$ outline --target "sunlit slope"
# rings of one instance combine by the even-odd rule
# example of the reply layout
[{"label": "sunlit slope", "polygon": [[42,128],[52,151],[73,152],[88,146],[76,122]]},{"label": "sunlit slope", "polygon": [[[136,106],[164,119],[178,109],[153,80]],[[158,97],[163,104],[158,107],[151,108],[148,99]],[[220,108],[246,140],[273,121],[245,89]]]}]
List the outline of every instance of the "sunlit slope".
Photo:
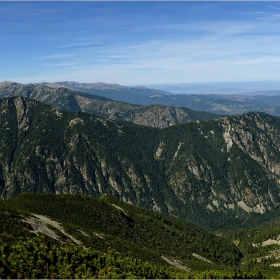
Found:
[{"label": "sunlit slope", "polygon": [[[234,244],[227,240],[216,236],[192,224],[184,223],[155,212],[144,210],[136,206],[127,204],[107,195],[102,196],[97,199],[90,196],[73,195],[29,194],[25,193],[6,201],[0,201],[1,217],[1,235],[6,241],[10,241],[31,235],[32,231],[40,231],[54,239],[60,241],[77,244],[81,242],[86,246],[106,252],[109,247],[117,250],[120,254],[124,255],[129,253],[136,258],[164,265],[168,263],[166,259],[178,262],[185,266],[185,270],[204,268],[233,267],[238,265],[242,256]],[[202,260],[203,258],[209,261]]]}]

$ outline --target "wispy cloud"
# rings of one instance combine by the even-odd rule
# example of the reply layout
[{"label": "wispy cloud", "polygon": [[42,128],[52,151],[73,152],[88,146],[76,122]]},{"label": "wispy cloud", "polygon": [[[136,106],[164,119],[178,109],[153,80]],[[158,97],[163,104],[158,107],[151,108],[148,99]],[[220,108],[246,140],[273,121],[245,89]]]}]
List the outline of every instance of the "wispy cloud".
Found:
[{"label": "wispy cloud", "polygon": [[[117,13],[110,5],[96,4],[87,4],[93,10],[75,14],[73,8],[78,3],[62,8],[61,4],[56,4],[58,9],[51,8],[47,9],[48,5],[44,4],[44,9],[38,10],[31,5],[31,17],[38,19],[38,24],[21,17],[8,21],[14,23],[4,31],[0,29],[0,37],[11,36],[9,41],[15,41],[14,45],[6,43],[6,49],[17,66],[20,60],[23,66],[27,61],[29,73],[25,77],[31,77],[31,70],[34,74],[34,79],[41,77],[47,77],[61,80],[68,75],[68,80],[92,81],[96,79],[100,81],[130,84],[172,82],[183,82],[224,81],[265,78],[269,76],[276,79],[280,69],[280,22],[277,4],[269,5],[264,3],[256,8],[240,9],[236,11],[227,11],[228,18],[225,14],[226,3],[207,3],[208,7],[212,8],[211,12],[217,13],[217,17],[211,16],[204,4],[200,4],[204,7],[200,13],[195,3],[175,3],[176,7],[169,2],[160,7],[162,11],[141,8],[138,2],[139,10],[130,3],[126,6],[117,6]],[[28,40],[16,40],[17,36],[33,36]],[[180,5],[186,9],[187,16],[180,12]],[[168,7],[172,7],[178,16],[169,13]],[[45,76],[36,72],[36,67],[47,74]],[[6,63],[8,70],[11,64],[11,59],[1,63]],[[24,24],[17,27],[16,22]],[[156,5],[147,3],[144,5]],[[222,5],[224,9],[218,9]],[[0,23],[5,21],[0,19]]]},{"label": "wispy cloud", "polygon": [[53,67],[61,67],[68,66],[66,67],[71,66],[75,66],[79,64],[77,63],[51,63],[49,64],[42,64],[42,66]]},{"label": "wispy cloud", "polygon": [[272,9],[280,11],[280,8],[278,7],[273,6],[269,5],[267,7]]}]

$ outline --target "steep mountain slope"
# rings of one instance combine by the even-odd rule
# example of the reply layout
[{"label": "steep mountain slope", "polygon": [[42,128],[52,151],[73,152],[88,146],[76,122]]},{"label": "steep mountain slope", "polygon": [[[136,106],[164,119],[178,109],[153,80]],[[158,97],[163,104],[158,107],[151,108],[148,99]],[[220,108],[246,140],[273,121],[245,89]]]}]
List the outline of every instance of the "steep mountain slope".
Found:
[{"label": "steep mountain slope", "polygon": [[199,122],[159,129],[103,119],[89,114],[65,112],[26,98],[12,98],[0,101],[0,190],[2,198],[9,198],[23,192],[88,194],[95,196],[105,193],[111,194],[125,201],[162,212],[213,229],[257,225],[279,214],[280,145],[280,119],[260,112],[221,118],[214,121]]},{"label": "steep mountain slope", "polygon": [[[192,121],[213,119],[219,116],[219,115],[203,112],[196,112],[186,108],[179,108],[163,105],[137,106],[114,101],[110,99],[95,95],[83,93],[78,91],[60,87],[56,89],[44,86],[40,84],[35,85],[31,84],[26,85],[9,82],[0,83],[0,98],[16,96],[21,96],[31,98],[64,110],[73,111],[81,111],[107,118],[117,120],[123,120],[143,125],[161,128]],[[116,89],[119,92],[125,91],[125,87],[121,87]],[[142,90],[135,88],[137,94],[142,92]],[[149,92],[153,92],[153,90],[146,90]],[[128,94],[132,94],[129,90]]]},{"label": "steep mountain slope", "polygon": [[215,93],[214,86],[211,90],[212,85],[208,85],[209,92],[203,85],[195,85],[192,90],[190,87],[187,94],[171,94],[165,91],[152,89],[140,88],[137,92],[136,87],[125,87],[117,85],[106,84],[98,83],[94,84],[88,83],[61,82],[59,83],[44,83],[49,86],[56,88],[60,86],[75,90],[79,90],[88,93],[98,95],[123,102],[128,102],[132,104],[148,105],[151,104],[160,104],[178,107],[186,107],[198,111],[205,111],[217,114],[226,115],[240,114],[252,111],[259,111],[268,113],[276,116],[280,116],[280,102],[279,91],[261,91],[257,94],[256,92],[249,92],[246,94],[231,94],[231,89],[225,88],[223,92],[218,88]]},{"label": "steep mountain slope", "polygon": [[[259,214],[255,216],[254,222],[258,223],[262,220],[261,216],[279,205],[279,172],[280,154],[279,150],[280,132],[279,118],[270,116],[263,113],[251,113],[247,114],[221,118],[215,121],[195,123],[184,126],[180,129],[169,128],[160,132],[162,141],[158,147],[158,159],[164,161],[166,173],[176,195],[188,203],[198,203],[213,213],[220,212],[220,215],[232,213],[238,217],[236,210],[241,208],[243,212]],[[223,222],[213,217],[212,219],[216,225]]]}]

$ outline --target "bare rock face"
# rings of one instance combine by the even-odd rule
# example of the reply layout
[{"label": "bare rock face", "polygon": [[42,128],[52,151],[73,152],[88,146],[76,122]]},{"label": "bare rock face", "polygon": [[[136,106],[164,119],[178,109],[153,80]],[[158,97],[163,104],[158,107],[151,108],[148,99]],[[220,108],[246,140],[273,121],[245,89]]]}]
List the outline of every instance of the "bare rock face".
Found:
[{"label": "bare rock face", "polygon": [[38,103],[34,100],[21,98],[16,98],[15,100],[14,98],[14,103],[16,111],[17,120],[18,124],[18,129],[21,130],[26,130],[28,129],[28,125],[30,121],[28,117],[28,113],[31,107],[38,105],[36,104]]}]

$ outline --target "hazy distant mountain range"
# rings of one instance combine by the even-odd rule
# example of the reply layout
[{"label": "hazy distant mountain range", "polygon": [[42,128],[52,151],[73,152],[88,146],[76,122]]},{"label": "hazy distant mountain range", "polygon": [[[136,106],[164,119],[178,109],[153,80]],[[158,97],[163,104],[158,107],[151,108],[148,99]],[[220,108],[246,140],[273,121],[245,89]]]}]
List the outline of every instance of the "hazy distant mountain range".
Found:
[{"label": "hazy distant mountain range", "polygon": [[143,125],[162,128],[187,122],[199,120],[205,120],[214,119],[220,115],[206,112],[198,112],[185,108],[179,108],[167,105],[163,105],[157,104],[145,106],[137,105],[132,105],[127,103],[119,102],[106,98],[109,96],[114,97],[117,93],[121,96],[137,96],[140,98],[159,92],[154,90],[138,88],[131,88],[114,85],[110,85],[98,83],[93,85],[97,89],[95,94],[102,94],[104,90],[108,95],[107,97],[85,93],[76,90],[86,89],[88,87],[92,87],[92,83],[83,87],[83,84],[69,83],[65,83],[68,85],[76,85],[77,89],[70,89],[63,87],[58,87],[61,85],[55,83],[56,89],[39,84],[35,85],[31,84],[26,85],[10,82],[4,82],[0,84],[0,98],[16,96],[21,96],[35,99],[45,103],[64,110],[85,112],[114,120],[123,120]]},{"label": "hazy distant mountain range", "polygon": [[[73,82],[61,82],[59,83],[43,83],[51,87],[66,87],[73,90],[77,90],[123,102],[140,105],[159,104],[177,107],[185,107],[197,111],[205,111],[217,114],[224,115],[242,114],[243,113],[253,111],[265,112],[276,116],[280,116],[280,90],[271,89],[265,90],[263,84],[260,84],[260,89],[254,91],[238,89],[220,88],[209,85],[203,86],[195,85],[183,88],[181,92],[180,88],[176,88],[175,92],[179,92],[182,94],[172,94],[169,92],[161,90],[151,90],[146,88],[136,87],[125,87],[117,85],[111,85],[99,83],[93,84],[81,84]],[[166,86],[164,89],[170,89],[174,91],[174,88]],[[274,85],[277,89],[278,84]],[[272,86],[267,85],[269,89]]]},{"label": "hazy distant mountain range", "polygon": [[263,94],[267,95],[274,94],[280,94],[280,82],[274,81],[260,81],[256,82],[225,82],[215,83],[216,82],[209,83],[189,83],[173,84],[147,85],[146,87],[165,91],[177,94],[229,94],[252,95],[258,95]]},{"label": "hazy distant mountain range", "polygon": [[[247,94],[226,94],[226,89],[221,95],[221,90],[217,90],[220,94],[199,94],[196,85],[192,92],[191,88],[187,94],[173,94],[166,91],[151,89],[143,87],[128,87],[115,84],[95,83],[87,83],[65,82],[33,84],[26,85],[9,82],[4,82],[0,84],[0,93],[2,97],[13,96],[23,94],[23,96],[30,97],[59,108],[67,110],[71,110],[82,111],[113,119],[130,121],[139,124],[163,128],[169,126],[197,120],[202,120],[213,119],[219,115],[231,115],[254,111],[263,112],[277,116],[280,116],[280,95],[278,90],[273,90],[250,92]],[[146,105],[154,105],[151,107],[146,107]],[[62,88],[68,88],[63,92]],[[167,105],[165,106],[154,106],[156,105]],[[204,112],[216,114],[211,115]],[[66,102],[65,98],[70,100]],[[216,92],[212,90],[209,92]]]}]

